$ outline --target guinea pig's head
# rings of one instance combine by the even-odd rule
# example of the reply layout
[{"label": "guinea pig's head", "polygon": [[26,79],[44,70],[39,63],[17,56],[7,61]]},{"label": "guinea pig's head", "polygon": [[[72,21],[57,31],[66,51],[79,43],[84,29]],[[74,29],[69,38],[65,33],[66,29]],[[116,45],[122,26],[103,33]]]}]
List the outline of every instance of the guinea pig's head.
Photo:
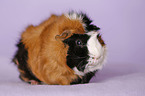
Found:
[{"label": "guinea pig's head", "polygon": [[75,74],[82,76],[83,76],[87,73],[96,71],[102,68],[106,55],[106,46],[102,38],[101,37],[100,33],[95,31],[93,31],[83,34],[74,34],[68,38],[63,41],[63,42],[69,46],[67,56],[67,64],[70,68],[74,70]]}]

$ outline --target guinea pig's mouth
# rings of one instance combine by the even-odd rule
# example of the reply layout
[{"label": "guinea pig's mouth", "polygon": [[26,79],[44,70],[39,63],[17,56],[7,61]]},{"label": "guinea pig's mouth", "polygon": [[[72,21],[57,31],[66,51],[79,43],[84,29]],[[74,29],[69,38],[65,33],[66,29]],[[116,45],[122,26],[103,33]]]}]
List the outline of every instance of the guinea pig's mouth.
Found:
[{"label": "guinea pig's mouth", "polygon": [[95,58],[97,57],[93,57],[91,58],[97,60],[102,57],[100,55],[99,57]]},{"label": "guinea pig's mouth", "polygon": [[100,57],[90,57],[88,61],[88,65],[97,65],[95,64],[99,63],[100,60],[102,60],[103,56],[98,56]]}]

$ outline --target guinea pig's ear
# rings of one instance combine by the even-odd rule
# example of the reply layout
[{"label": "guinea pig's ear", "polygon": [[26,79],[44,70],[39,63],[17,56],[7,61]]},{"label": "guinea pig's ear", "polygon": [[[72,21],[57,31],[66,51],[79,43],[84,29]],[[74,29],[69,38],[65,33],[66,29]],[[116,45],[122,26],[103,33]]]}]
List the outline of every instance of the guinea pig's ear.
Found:
[{"label": "guinea pig's ear", "polygon": [[56,40],[60,40],[63,41],[64,40],[71,35],[71,31],[67,30],[66,30],[60,35],[56,35],[55,38]]},{"label": "guinea pig's ear", "polygon": [[68,37],[67,39],[63,40],[63,43],[68,44],[70,40]]}]

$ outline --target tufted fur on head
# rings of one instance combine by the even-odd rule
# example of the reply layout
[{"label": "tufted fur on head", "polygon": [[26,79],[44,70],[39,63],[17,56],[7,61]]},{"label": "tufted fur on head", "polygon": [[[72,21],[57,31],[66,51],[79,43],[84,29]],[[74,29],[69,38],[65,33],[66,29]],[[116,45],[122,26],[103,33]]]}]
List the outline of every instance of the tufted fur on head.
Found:
[{"label": "tufted fur on head", "polygon": [[[95,32],[99,30],[99,28],[91,23],[92,21],[88,18],[86,14],[73,12],[72,13],[62,14],[61,16],[53,15],[47,20],[40,24],[41,25],[35,26],[31,25],[27,27],[25,31],[22,33],[20,42],[18,44],[18,50],[15,55],[13,60],[17,65],[20,72],[20,78],[26,82],[30,82],[32,84],[42,83],[49,84],[70,85],[69,84],[85,83],[89,82],[89,81],[98,69],[97,68],[92,71],[88,70],[84,72],[86,67],[88,63],[89,53],[88,51],[86,54],[88,57],[86,57],[84,63],[85,61],[83,69],[81,66],[77,67],[76,66],[78,65],[76,65],[79,61],[73,63],[71,55],[71,45],[68,44],[69,40],[74,37],[76,38],[79,34],[78,38],[84,38],[84,35],[86,35],[86,44],[88,39],[92,36],[87,34],[91,31]],[[97,37],[102,46],[106,46],[102,39],[98,34]],[[80,74],[78,73],[76,72],[80,72]],[[83,54],[83,51],[82,53],[79,54]],[[89,49],[84,49],[87,50]]]}]

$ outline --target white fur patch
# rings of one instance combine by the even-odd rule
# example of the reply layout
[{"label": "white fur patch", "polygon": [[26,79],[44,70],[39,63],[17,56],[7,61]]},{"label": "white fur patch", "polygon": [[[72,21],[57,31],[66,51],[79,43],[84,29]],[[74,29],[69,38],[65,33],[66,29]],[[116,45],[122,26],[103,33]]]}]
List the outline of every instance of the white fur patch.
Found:
[{"label": "white fur patch", "polygon": [[66,17],[72,20],[77,20],[82,21],[83,18],[82,15],[77,14],[79,13],[74,12],[70,14],[68,13],[65,14]]},{"label": "white fur patch", "polygon": [[103,52],[101,51],[103,51],[102,48],[101,44],[100,43],[97,38],[98,32],[90,32],[87,34],[91,36],[87,43],[87,47],[89,52],[89,56],[90,54],[92,58],[92,56],[98,58],[102,55]]},{"label": "white fur patch", "polygon": [[103,52],[102,56],[98,59],[91,59],[94,58],[94,57],[90,55],[90,58],[88,59],[88,63],[85,68],[84,73],[93,72],[93,71],[102,69],[103,66],[106,60],[106,52],[107,54],[106,49],[107,51],[106,46],[104,46],[103,51]]},{"label": "white fur patch", "polygon": [[68,13],[66,13],[65,16],[71,20],[79,20],[80,22],[80,24],[81,22],[85,30],[86,25],[83,21],[83,16],[82,15],[77,13],[78,12],[74,12],[70,14]]},{"label": "white fur patch", "polygon": [[87,46],[89,53],[90,58],[88,60],[88,64],[87,64],[85,69],[84,72],[87,73],[88,72],[92,72],[99,69],[102,69],[104,62],[105,57],[106,59],[106,46],[102,46],[99,41],[98,42],[97,36],[99,33],[100,32],[96,32],[92,31],[93,32],[86,33],[91,36],[87,43]]},{"label": "white fur patch", "polygon": [[75,73],[76,74],[82,76],[86,75],[84,74],[86,73],[79,71],[75,66],[73,69]]}]

